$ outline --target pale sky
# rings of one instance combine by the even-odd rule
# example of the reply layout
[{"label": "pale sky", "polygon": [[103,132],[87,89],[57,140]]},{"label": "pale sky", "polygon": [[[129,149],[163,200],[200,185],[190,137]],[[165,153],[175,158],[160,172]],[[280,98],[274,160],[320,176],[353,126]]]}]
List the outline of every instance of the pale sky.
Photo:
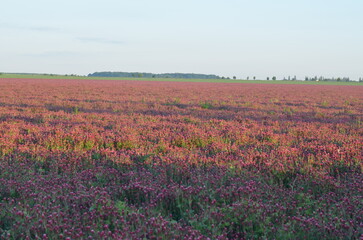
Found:
[{"label": "pale sky", "polygon": [[295,75],[301,78],[309,76],[342,77],[346,76],[355,79],[363,76],[363,0],[357,0],[179,0],[1,0],[0,29],[0,72],[17,72],[75,74],[84,75],[97,71],[116,71],[161,73],[174,72],[216,74],[222,76],[243,78],[255,76],[263,80],[268,76],[286,77]]}]

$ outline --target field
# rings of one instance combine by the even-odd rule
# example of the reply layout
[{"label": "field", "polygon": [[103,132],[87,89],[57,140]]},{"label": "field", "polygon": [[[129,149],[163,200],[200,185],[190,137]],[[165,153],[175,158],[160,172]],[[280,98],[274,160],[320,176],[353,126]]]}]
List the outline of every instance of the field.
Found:
[{"label": "field", "polygon": [[0,85],[0,239],[363,239],[363,86],[233,83],[127,81],[72,79],[10,79],[2,78]]},{"label": "field", "polygon": [[175,78],[130,78],[108,77],[103,77],[105,78],[97,77],[78,76],[72,75],[67,75],[45,74],[24,74],[0,73],[0,78],[8,79],[9,78],[34,79],[60,79],[99,80],[118,80],[141,81],[150,81],[173,82],[198,82],[221,83],[250,83],[273,84],[291,84],[314,85],[340,85],[359,86],[363,86],[363,82],[353,81],[346,82],[342,81],[339,82],[335,81],[305,81],[297,80],[299,81],[279,80],[274,81],[272,80],[257,80],[229,79],[197,79]]}]

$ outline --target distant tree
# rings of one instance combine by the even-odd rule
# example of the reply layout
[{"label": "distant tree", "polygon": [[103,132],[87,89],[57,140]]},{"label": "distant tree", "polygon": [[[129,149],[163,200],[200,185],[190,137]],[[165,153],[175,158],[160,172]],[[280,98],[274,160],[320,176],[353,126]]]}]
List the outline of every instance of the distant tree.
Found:
[{"label": "distant tree", "polygon": [[289,75],[288,78],[289,82],[291,79],[291,77]]},{"label": "distant tree", "polygon": [[274,77],[273,75],[272,80],[274,80],[275,82],[276,78],[275,75]]},{"label": "distant tree", "polygon": [[306,75],[305,80],[305,81],[309,81],[309,79]]},{"label": "distant tree", "polygon": [[130,72],[94,72],[96,73],[88,74],[89,77],[133,77],[154,78],[185,78],[192,79],[190,78],[201,79],[220,79],[220,77],[216,75],[210,74],[203,74],[183,73],[164,73],[160,74],[150,73]]},{"label": "distant tree", "polygon": [[233,76],[233,79],[236,80],[236,76]]},{"label": "distant tree", "polygon": [[341,78],[339,77],[335,80],[339,82],[341,81]]},{"label": "distant tree", "polygon": [[245,79],[249,80],[249,77],[248,77]]},{"label": "distant tree", "polygon": [[256,80],[256,77],[254,75],[253,80]]},{"label": "distant tree", "polygon": [[294,81],[298,80],[297,79],[296,74],[293,78]]},{"label": "distant tree", "polygon": [[270,80],[269,76],[268,78],[267,76],[267,80]]}]

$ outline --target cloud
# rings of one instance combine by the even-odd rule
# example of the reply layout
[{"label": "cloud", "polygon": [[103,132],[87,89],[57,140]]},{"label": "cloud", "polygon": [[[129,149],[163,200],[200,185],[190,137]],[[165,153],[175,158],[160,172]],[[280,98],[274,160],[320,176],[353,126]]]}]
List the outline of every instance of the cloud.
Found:
[{"label": "cloud", "polygon": [[83,37],[79,37],[78,40],[83,42],[86,43],[92,43],[107,44],[111,44],[118,45],[125,44],[125,42],[123,41],[110,39],[100,38],[95,38]]}]

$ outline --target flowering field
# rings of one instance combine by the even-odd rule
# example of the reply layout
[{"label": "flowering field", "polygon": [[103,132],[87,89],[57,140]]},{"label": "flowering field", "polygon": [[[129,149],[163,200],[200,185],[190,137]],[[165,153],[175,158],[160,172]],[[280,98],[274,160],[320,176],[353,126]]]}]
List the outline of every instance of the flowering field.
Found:
[{"label": "flowering field", "polygon": [[18,79],[0,79],[0,239],[363,239],[363,86],[346,86],[208,83],[74,80]]}]

